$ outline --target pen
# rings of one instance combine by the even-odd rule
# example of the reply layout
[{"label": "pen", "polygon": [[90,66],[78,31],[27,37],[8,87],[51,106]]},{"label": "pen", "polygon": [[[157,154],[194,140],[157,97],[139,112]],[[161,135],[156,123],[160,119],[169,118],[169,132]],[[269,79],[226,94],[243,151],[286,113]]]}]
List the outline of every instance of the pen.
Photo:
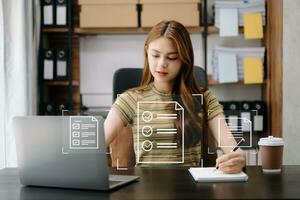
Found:
[{"label": "pen", "polygon": [[[242,138],[230,152],[232,152],[236,151],[239,147],[240,144],[246,141],[244,140],[246,139]],[[218,166],[214,169],[216,170],[220,167]]]}]

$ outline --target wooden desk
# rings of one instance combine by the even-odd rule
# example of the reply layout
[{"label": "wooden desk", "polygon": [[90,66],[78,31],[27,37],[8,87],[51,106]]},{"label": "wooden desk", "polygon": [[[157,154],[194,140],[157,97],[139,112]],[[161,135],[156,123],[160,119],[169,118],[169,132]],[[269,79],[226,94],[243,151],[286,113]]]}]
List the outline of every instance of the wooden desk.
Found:
[{"label": "wooden desk", "polygon": [[249,177],[248,182],[234,183],[196,183],[187,170],[179,169],[135,169],[127,171],[118,171],[119,174],[135,174],[141,176],[139,181],[109,192],[60,189],[33,187],[24,187],[19,183],[18,174],[16,169],[8,169],[0,170],[0,199],[11,200],[20,199],[25,200],[34,199],[38,200],[51,199],[70,199],[75,200],[80,199],[99,200],[108,199],[112,200],[117,199],[189,199],[211,198],[248,199],[260,198],[264,199],[271,198],[281,199],[290,198],[300,198],[300,166],[284,166],[281,174],[263,174],[260,167],[247,167],[246,171]]}]

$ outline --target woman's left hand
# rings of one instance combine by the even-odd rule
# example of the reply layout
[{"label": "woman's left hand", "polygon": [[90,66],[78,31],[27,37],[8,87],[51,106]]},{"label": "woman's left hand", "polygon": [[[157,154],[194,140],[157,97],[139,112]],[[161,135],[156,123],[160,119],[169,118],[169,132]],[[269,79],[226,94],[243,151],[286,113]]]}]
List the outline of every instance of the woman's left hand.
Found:
[{"label": "woman's left hand", "polygon": [[217,168],[225,173],[231,173],[229,174],[238,173],[242,171],[242,170],[245,165],[245,156],[244,152],[240,149],[237,150],[223,155],[218,158],[217,157],[216,164]]}]

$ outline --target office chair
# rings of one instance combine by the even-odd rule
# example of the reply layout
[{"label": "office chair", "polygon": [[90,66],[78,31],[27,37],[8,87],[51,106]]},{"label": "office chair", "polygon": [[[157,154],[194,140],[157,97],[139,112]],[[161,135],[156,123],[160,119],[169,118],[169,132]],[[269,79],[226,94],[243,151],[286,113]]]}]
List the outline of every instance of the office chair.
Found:
[{"label": "office chair", "polygon": [[[143,70],[142,68],[122,68],[117,70],[114,74],[113,81],[113,101],[117,98],[117,94],[120,94],[131,88],[133,88],[139,86],[141,81]],[[195,66],[194,70],[195,76],[198,82],[202,87],[206,87],[205,78],[205,72],[202,68]]]},{"label": "office chair", "polygon": [[[111,156],[112,166],[117,166],[118,161],[118,167],[133,167],[135,164],[135,158],[133,146],[133,142],[132,131],[131,127],[126,127],[119,133],[117,137],[111,144],[112,151]],[[113,81],[113,102],[117,97],[117,95],[122,93],[131,88],[136,87],[140,85],[142,76],[143,70],[142,68],[122,68],[117,70],[114,74]],[[215,150],[215,154],[208,153],[208,151],[212,153],[215,148],[216,150],[214,140],[209,133],[208,141],[202,140],[203,142],[202,149],[201,149],[203,161],[203,166],[215,166],[215,162],[217,155]],[[206,86],[205,77],[205,72],[202,68],[195,66],[194,70],[195,76],[200,86],[204,87]]]}]

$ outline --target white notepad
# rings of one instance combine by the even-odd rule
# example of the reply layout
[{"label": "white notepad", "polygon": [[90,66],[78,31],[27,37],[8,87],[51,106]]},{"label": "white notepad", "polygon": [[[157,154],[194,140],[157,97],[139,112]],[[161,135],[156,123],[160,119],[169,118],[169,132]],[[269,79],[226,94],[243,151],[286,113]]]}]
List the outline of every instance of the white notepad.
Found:
[{"label": "white notepad", "polygon": [[193,177],[195,181],[200,182],[240,182],[247,181],[248,179],[248,175],[243,172],[241,172],[237,174],[226,174],[219,170],[215,170],[215,168],[213,167],[209,167],[205,168],[190,168],[189,171]]}]

